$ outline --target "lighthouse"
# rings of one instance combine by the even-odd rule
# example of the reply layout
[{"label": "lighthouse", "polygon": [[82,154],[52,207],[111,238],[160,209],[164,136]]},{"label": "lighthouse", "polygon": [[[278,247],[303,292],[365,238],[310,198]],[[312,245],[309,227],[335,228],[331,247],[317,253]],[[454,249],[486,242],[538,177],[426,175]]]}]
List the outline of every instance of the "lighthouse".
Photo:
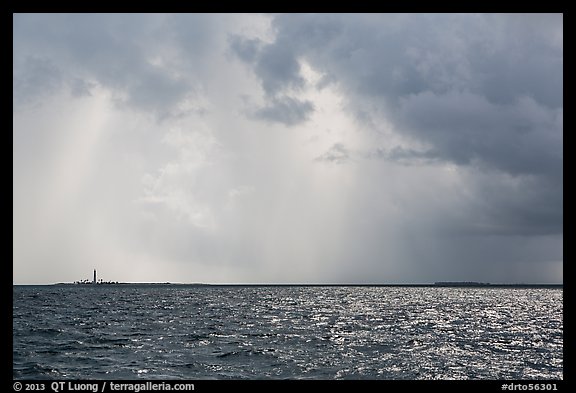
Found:
[{"label": "lighthouse", "polygon": [[95,285],[97,283],[96,278],[96,269],[94,269],[93,276],[93,284]]}]

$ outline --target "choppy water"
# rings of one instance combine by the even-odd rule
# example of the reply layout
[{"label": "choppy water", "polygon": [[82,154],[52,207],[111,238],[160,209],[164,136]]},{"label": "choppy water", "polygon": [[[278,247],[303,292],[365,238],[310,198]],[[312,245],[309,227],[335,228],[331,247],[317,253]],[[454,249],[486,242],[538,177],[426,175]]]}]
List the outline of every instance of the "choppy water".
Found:
[{"label": "choppy water", "polygon": [[356,287],[139,287],[107,286],[85,287],[15,287],[13,293],[13,377],[25,379],[132,379],[136,378],[223,379],[557,379],[563,379],[563,293],[560,289]]}]

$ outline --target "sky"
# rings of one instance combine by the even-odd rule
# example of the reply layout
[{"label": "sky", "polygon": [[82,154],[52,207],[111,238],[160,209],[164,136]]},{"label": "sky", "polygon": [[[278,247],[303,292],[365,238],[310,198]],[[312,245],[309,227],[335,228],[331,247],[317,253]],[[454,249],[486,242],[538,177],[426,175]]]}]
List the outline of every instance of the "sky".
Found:
[{"label": "sky", "polygon": [[430,283],[438,281],[476,281],[498,283],[563,283],[563,15],[557,14],[13,14],[13,283],[40,284],[91,279],[93,268],[103,280],[134,282],[231,283]]}]

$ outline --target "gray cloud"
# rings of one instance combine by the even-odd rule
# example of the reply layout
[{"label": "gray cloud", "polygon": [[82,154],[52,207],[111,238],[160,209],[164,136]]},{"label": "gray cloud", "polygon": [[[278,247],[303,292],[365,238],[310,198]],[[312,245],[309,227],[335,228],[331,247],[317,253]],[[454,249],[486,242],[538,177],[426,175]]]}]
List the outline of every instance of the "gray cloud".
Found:
[{"label": "gray cloud", "polygon": [[300,74],[300,66],[293,53],[288,50],[277,45],[270,45],[263,48],[255,65],[256,74],[261,78],[264,90],[268,95],[272,96],[287,88],[292,88],[297,89],[303,87],[304,81]]},{"label": "gray cloud", "polygon": [[435,163],[439,161],[439,154],[431,150],[423,151],[396,146],[389,150],[380,149],[380,148],[373,152],[369,152],[365,157],[372,158],[378,158],[387,160],[406,165],[418,165]]},{"label": "gray cloud", "polygon": [[261,108],[256,109],[253,113],[253,117],[271,122],[277,122],[288,126],[292,126],[306,121],[314,110],[314,104],[308,100],[302,101],[286,96],[278,98],[275,97],[270,100],[270,104]]},{"label": "gray cloud", "polygon": [[70,81],[70,90],[73,96],[79,97],[86,96],[91,96],[91,91],[95,86],[95,84],[79,78],[76,78]]},{"label": "gray cloud", "polygon": [[14,113],[13,141],[14,181],[14,282],[74,281],[97,266],[105,278],[123,281],[288,282],[428,282],[450,280],[562,282],[563,202],[563,23],[561,15],[323,14],[254,15],[67,14],[14,15],[13,81]]},{"label": "gray cloud", "polygon": [[331,162],[338,164],[344,163],[350,159],[350,153],[348,149],[341,143],[336,143],[327,151],[321,155],[314,160],[320,161]]},{"label": "gray cloud", "polygon": [[243,61],[248,64],[253,65],[257,60],[263,44],[260,39],[251,39],[242,37],[237,35],[229,36],[229,45],[232,52],[234,54]]},{"label": "gray cloud", "polygon": [[299,89],[303,87],[305,82],[300,73],[300,65],[296,57],[295,53],[291,51],[291,45],[265,45],[258,40],[252,39],[244,39],[238,36],[232,36],[230,39],[230,47],[235,54],[243,61],[253,66],[256,74],[261,81],[263,89],[268,96],[272,97],[287,89]]},{"label": "gray cloud", "polygon": [[[523,169],[511,165],[530,165],[522,155],[542,142],[550,146],[543,157],[534,158],[537,167],[558,166],[561,127],[558,123],[562,101],[562,48],[554,38],[561,23],[561,16],[526,17],[522,15],[501,16],[449,15],[360,15],[279,15],[274,21],[278,38],[267,47],[290,48],[283,53],[304,58],[319,70],[337,78],[343,89],[351,93],[350,103],[358,109],[371,111],[372,117],[380,114],[369,108],[380,102],[384,117],[397,123],[400,130],[437,145],[439,151],[445,153],[445,158],[459,163],[478,159],[498,165],[499,169],[516,172]],[[523,142],[526,148],[519,149],[516,143],[522,136],[519,130],[525,130]],[[535,23],[544,30],[535,33],[533,27]],[[484,139],[476,144],[474,139]]]},{"label": "gray cloud", "polygon": [[[105,18],[92,14],[55,14],[50,18],[44,18],[39,15],[33,15],[25,18],[19,15],[15,17],[15,33],[19,33],[20,48],[15,51],[16,62],[20,61],[19,52],[29,46],[34,46],[45,65],[50,65],[52,74],[50,80],[46,68],[26,67],[22,70],[23,77],[15,76],[15,83],[26,83],[26,79],[31,80],[42,79],[46,84],[53,80],[56,72],[61,80],[72,86],[74,94],[78,92],[78,81],[83,79],[85,86],[96,83],[111,89],[116,94],[116,100],[119,104],[156,114],[161,117],[178,114],[177,105],[193,93],[192,82],[186,78],[178,75],[177,69],[171,69],[162,64],[163,58],[156,53],[156,46],[163,44],[150,35],[150,27],[161,28],[165,20],[156,15],[111,15]],[[15,91],[28,96],[34,93],[18,87]],[[16,75],[21,74],[20,67],[15,64]],[[37,88],[42,88],[42,84],[34,83]]]},{"label": "gray cloud", "polygon": [[314,106],[311,102],[306,100],[301,101],[284,94],[289,91],[297,91],[305,87],[305,81],[301,74],[300,64],[294,54],[290,50],[290,46],[272,45],[265,45],[258,39],[243,38],[237,35],[231,35],[229,39],[229,45],[232,52],[241,60],[254,68],[254,72],[258,76],[267,99],[270,103],[254,111],[254,116],[263,120],[282,123],[288,126],[292,126],[306,121],[314,110]]},{"label": "gray cloud", "polygon": [[[401,147],[383,147],[375,153],[366,154],[405,164],[443,162],[493,173],[492,181],[471,181],[482,195],[494,221],[515,222],[518,232],[526,224],[538,233],[538,222],[542,223],[542,231],[558,231],[562,224],[562,86],[563,80],[562,15],[381,15],[285,14],[274,17],[275,41],[268,43],[251,40],[249,47],[281,54],[287,65],[303,58],[346,93],[348,105],[357,115],[358,120],[371,127],[378,127],[379,119],[391,122],[398,135],[408,136],[428,146],[424,151]],[[254,65],[254,71],[264,82],[268,77],[262,67]],[[499,194],[487,191],[499,186],[508,195],[499,199]],[[515,193],[524,195],[517,208],[512,207]],[[281,81],[295,81],[296,71],[288,74]],[[511,175],[516,187],[508,187]]]},{"label": "gray cloud", "polygon": [[534,102],[531,98],[521,97],[513,104],[498,106],[477,95],[456,93],[451,92],[443,95],[424,93],[408,97],[400,104],[400,110],[397,117],[399,126],[425,142],[431,143],[444,159],[459,164],[481,164],[512,174],[553,174],[561,170],[562,166],[561,140],[562,142],[561,111],[547,109]]},{"label": "gray cloud", "polygon": [[52,94],[62,86],[62,75],[60,71],[49,59],[28,56],[13,66],[16,68],[13,76],[13,98],[15,107],[34,103],[48,95]]}]

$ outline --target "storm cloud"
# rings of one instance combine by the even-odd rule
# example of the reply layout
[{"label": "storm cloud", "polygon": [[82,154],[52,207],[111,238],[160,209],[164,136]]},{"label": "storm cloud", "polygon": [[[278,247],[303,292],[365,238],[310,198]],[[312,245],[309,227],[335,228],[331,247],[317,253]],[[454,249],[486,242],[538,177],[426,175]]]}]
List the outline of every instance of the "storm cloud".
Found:
[{"label": "storm cloud", "polygon": [[13,67],[14,282],[21,283],[68,281],[85,278],[97,267],[103,278],[121,281],[362,283],[462,281],[519,282],[561,282],[563,254],[563,18],[561,14],[287,14],[271,15],[181,14],[14,14]]}]

